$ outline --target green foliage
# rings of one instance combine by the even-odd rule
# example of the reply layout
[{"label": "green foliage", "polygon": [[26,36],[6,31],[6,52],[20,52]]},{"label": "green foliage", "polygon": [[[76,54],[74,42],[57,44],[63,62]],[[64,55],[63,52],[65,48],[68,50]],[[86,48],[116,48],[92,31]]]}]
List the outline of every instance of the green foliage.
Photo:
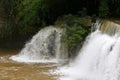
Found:
[{"label": "green foliage", "polygon": [[61,17],[59,17],[55,24],[58,25],[63,25],[64,26],[65,25],[72,26],[77,20],[76,21],[77,17],[70,14],[69,15],[65,15]]},{"label": "green foliage", "polygon": [[119,18],[118,17],[120,18],[120,0],[109,0],[108,5],[109,3],[109,12],[110,16],[115,17]]},{"label": "green foliage", "polygon": [[21,0],[17,6],[17,10],[18,14],[17,12],[17,17],[19,25],[20,26],[22,26],[23,30],[25,30],[29,27],[32,26],[36,26],[40,28],[44,27],[45,26],[53,23],[56,18],[60,15],[64,13],[65,10],[64,5],[65,3],[66,5],[66,0],[51,0],[53,1],[49,0],[22,0],[22,2]]},{"label": "green foliage", "polygon": [[44,5],[43,0],[22,0],[20,4],[17,6],[18,13],[17,17],[18,16],[20,22],[22,22],[23,26],[28,26],[37,24],[40,25],[38,24],[44,20],[44,17],[47,12],[47,7],[48,6]]},{"label": "green foliage", "polygon": [[61,42],[64,43],[65,46],[68,46],[68,52],[70,56],[75,56],[76,50],[81,43],[85,40],[85,38],[88,34],[90,30],[90,27],[86,24],[88,24],[90,18],[88,17],[83,17],[85,18],[81,17],[75,16],[68,14],[70,15],[66,15],[58,19],[56,23],[56,26],[62,27],[66,29],[66,34],[63,35],[62,38]]},{"label": "green foliage", "polygon": [[99,11],[99,15],[100,17],[104,17],[108,15],[109,11],[109,8],[107,0],[103,0],[100,2]]},{"label": "green foliage", "polygon": [[78,25],[87,26],[91,26],[90,23],[90,17],[88,16],[81,17],[74,15],[74,16],[71,14],[67,14],[69,15],[66,15],[59,17],[57,21],[54,23],[59,26],[64,26],[62,27],[67,26],[80,26]]},{"label": "green foliage", "polygon": [[77,53],[75,52],[77,48],[80,44],[82,42],[83,42],[86,36],[88,31],[82,26],[75,26],[73,27],[68,27],[66,28],[67,32],[66,33],[66,38],[68,38],[64,40],[69,47],[70,52],[73,53]]},{"label": "green foliage", "polygon": [[110,17],[115,17],[120,18],[120,0],[102,0],[100,1],[99,10],[99,16],[102,17],[107,17],[105,16]]},{"label": "green foliage", "polygon": [[1,26],[0,27],[1,27],[0,32],[0,39],[3,38],[7,38],[7,39],[11,37],[9,36],[12,36],[15,32],[15,18],[14,20],[16,12],[15,11],[15,7],[17,3],[15,2],[17,1],[11,0],[1,0],[0,3],[1,8],[2,10],[3,8],[2,13],[0,16],[1,17],[4,19],[0,19],[0,21],[4,22],[2,23],[0,23],[1,24],[3,25]]}]

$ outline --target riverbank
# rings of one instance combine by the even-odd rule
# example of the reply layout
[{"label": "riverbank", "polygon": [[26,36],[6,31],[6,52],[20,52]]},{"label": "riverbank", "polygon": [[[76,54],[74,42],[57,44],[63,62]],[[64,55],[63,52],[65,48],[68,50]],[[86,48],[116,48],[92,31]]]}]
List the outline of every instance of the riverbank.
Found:
[{"label": "riverbank", "polygon": [[20,63],[10,60],[9,57],[13,55],[18,54],[19,50],[6,50],[0,49],[0,80],[56,80],[56,77],[58,76],[50,74],[49,70],[57,68],[56,67],[56,65],[52,63],[38,63],[40,64],[34,63],[30,63],[32,64],[26,63],[28,64],[24,63]]}]

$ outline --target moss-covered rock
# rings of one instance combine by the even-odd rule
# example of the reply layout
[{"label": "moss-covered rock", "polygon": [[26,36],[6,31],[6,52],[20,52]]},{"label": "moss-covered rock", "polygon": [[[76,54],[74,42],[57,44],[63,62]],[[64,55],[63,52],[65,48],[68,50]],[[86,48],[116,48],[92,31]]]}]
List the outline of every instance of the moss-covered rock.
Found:
[{"label": "moss-covered rock", "polygon": [[90,31],[90,27],[87,27],[91,25],[90,20],[91,22],[90,17],[80,17],[71,15],[67,15],[65,16],[64,16],[60,18],[56,21],[56,26],[58,27],[62,27],[66,29],[66,34],[62,35],[62,37],[61,42],[65,45],[63,46],[68,46],[65,48],[69,48],[67,50],[69,51],[67,51],[69,55],[69,57],[73,57],[77,55],[76,52],[77,54],[77,49],[78,51],[82,43],[85,39],[85,38],[88,34]]}]

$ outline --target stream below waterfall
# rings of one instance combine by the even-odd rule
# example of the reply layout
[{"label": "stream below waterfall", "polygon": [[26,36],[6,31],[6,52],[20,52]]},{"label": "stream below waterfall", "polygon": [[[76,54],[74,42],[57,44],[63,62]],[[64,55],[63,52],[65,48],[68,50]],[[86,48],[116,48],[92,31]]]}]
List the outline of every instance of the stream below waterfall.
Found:
[{"label": "stream below waterfall", "polygon": [[54,75],[50,73],[50,70],[56,69],[57,65],[56,67],[57,64],[53,63],[26,63],[28,64],[24,63],[21,63],[10,60],[9,57],[18,53],[18,51],[4,50],[0,50],[0,80],[56,80],[57,76],[58,75]]}]

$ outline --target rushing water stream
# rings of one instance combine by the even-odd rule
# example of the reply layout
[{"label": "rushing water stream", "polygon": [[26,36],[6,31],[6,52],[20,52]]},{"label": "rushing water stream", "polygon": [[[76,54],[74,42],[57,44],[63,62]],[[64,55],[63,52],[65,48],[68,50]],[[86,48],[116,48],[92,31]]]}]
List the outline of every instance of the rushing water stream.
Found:
[{"label": "rushing water stream", "polygon": [[36,63],[26,63],[28,64],[24,63],[21,63],[15,62],[9,59],[9,57],[16,54],[17,52],[18,54],[18,51],[0,50],[0,80],[56,80],[57,75],[56,77],[56,75],[52,75],[49,70],[54,69],[56,68],[56,64],[52,63],[38,63],[40,64]]},{"label": "rushing water stream", "polygon": [[88,37],[84,43],[83,47],[82,48],[79,52],[77,57],[76,58],[68,67],[64,67],[59,70],[60,71],[62,75],[65,75],[59,79],[62,80],[120,80],[120,25],[117,24],[109,21],[104,21],[104,22],[101,27],[101,30],[99,26],[95,26],[98,27],[96,31],[91,33]]}]

